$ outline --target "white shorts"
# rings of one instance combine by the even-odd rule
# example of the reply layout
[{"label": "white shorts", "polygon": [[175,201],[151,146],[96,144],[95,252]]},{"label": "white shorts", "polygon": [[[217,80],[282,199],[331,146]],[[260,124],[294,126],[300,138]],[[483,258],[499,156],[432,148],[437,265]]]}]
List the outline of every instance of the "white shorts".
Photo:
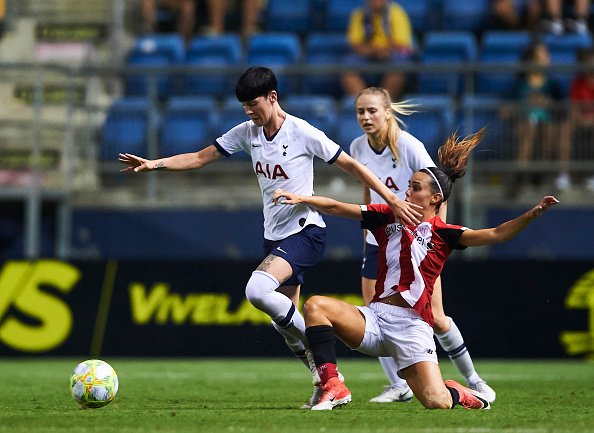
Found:
[{"label": "white shorts", "polygon": [[422,361],[438,363],[435,343],[433,337],[433,329],[423,320],[415,310],[381,303],[373,302],[369,306],[357,307],[366,318],[365,334],[361,345],[354,349],[360,352],[375,357],[392,357],[396,362],[398,371]]}]

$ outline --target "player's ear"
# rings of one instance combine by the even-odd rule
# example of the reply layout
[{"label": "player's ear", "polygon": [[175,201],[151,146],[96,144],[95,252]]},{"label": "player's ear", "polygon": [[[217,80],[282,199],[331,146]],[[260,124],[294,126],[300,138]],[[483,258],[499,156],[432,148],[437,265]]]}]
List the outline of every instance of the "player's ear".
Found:
[{"label": "player's ear", "polygon": [[272,103],[276,102],[278,99],[278,95],[276,91],[274,90],[272,90],[269,94],[269,101]]}]

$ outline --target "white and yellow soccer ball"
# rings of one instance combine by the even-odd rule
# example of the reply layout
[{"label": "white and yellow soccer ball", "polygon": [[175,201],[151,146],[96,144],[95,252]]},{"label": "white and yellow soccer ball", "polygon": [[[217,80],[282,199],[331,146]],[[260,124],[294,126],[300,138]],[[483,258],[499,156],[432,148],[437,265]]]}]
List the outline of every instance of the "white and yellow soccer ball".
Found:
[{"label": "white and yellow soccer ball", "polygon": [[101,360],[95,359],[91,359],[82,362],[75,367],[70,380],[71,394],[81,408],[99,408],[104,406],[111,402],[115,397],[118,391],[119,384],[117,375],[114,369],[107,363]]}]

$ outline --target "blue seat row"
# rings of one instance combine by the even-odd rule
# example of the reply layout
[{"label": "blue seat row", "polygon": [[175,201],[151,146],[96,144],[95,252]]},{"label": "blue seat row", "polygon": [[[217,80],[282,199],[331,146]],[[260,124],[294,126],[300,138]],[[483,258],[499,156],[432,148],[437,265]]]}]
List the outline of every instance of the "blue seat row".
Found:
[{"label": "blue seat row", "polygon": [[[175,35],[148,35],[137,39],[127,58],[127,64],[141,66],[146,70],[158,66],[180,66],[212,68],[205,73],[192,73],[173,75],[158,74],[156,78],[158,96],[165,99],[173,95],[207,95],[222,98],[233,89],[237,77],[225,73],[225,68],[230,66],[265,65],[273,68],[285,65],[339,65],[349,49],[344,33],[310,33],[302,43],[297,34],[284,32],[253,35],[244,48],[238,35],[229,34],[213,37],[195,37],[186,49],[181,38]],[[532,37],[528,32],[487,31],[479,42],[474,33],[466,31],[431,31],[426,33],[418,47],[419,51],[418,61],[422,64],[438,66],[449,64],[479,63],[493,65],[493,72],[478,73],[476,77],[476,90],[480,93],[489,93],[504,96],[512,89],[515,76],[512,72],[498,71],[496,65],[516,65],[524,49],[531,43]],[[340,81],[336,74],[327,73],[305,74],[301,76],[285,75],[279,67],[278,75],[280,96],[296,93],[322,93],[337,97],[341,96]],[[580,49],[593,46],[590,35],[565,34],[560,36],[545,35],[543,40],[551,52],[552,64],[573,64]],[[423,93],[447,93],[454,96],[460,95],[464,86],[462,73],[438,71],[418,74],[417,91]],[[131,74],[126,77],[126,96],[148,95],[148,74]],[[571,80],[571,74],[557,74],[567,89]]]},{"label": "blue seat row", "polygon": [[[358,0],[268,0],[265,12],[265,26],[268,31],[291,31],[305,36],[311,31],[344,32],[347,27],[350,15],[353,10],[364,6],[364,1]],[[490,0],[475,0],[462,2],[458,0],[397,0],[396,3],[400,4],[407,13],[415,32],[421,33],[430,30],[463,30],[478,31],[484,29],[488,23],[491,12]]]},{"label": "blue seat row", "polygon": [[[158,157],[179,153],[192,152],[212,143],[214,139],[235,126],[248,119],[237,99],[230,97],[221,103],[212,97],[183,96],[171,98],[161,111],[155,109],[146,98],[134,97],[124,97],[115,101],[109,109],[102,129],[101,160],[112,161],[120,151],[148,156],[149,134],[154,133],[158,143]],[[337,100],[326,95],[293,95],[283,99],[280,104],[287,112],[304,119],[324,132],[348,151],[352,140],[363,133],[356,120],[353,97]],[[407,130],[424,142],[431,155],[436,158],[437,149],[455,128],[459,119],[455,109],[455,100],[447,95],[410,94],[405,96],[419,106],[418,112],[404,118]],[[478,129],[476,122],[463,124],[463,129],[470,131]],[[244,153],[239,158],[248,158]]]}]

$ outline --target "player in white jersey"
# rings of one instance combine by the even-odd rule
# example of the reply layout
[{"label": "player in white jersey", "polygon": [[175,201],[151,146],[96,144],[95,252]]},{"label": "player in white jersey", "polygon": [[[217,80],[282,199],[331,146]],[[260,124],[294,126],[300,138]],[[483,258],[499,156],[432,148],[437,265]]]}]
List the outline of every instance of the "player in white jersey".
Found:
[{"label": "player in white jersey", "polygon": [[323,213],[362,220],[361,227],[372,231],[379,245],[377,283],[372,301],[367,306],[357,307],[340,300],[323,296],[313,296],[306,301],[304,309],[307,337],[324,389],[320,402],[311,410],[328,410],[351,401],[351,393],[344,383],[338,379],[335,345],[336,336],[349,347],[371,356],[393,358],[396,362],[398,374],[407,381],[415,396],[424,407],[432,409],[448,409],[460,405],[468,409],[490,409],[490,404],[480,392],[467,388],[453,380],[443,380],[438,364],[433,336],[432,296],[435,282],[439,276],[448,257],[454,249],[493,244],[510,240],[548,208],[558,202],[553,196],[546,196],[531,210],[494,228],[473,230],[443,222],[438,214],[440,207],[449,198],[454,180],[463,176],[469,154],[479,141],[483,131],[459,141],[453,134],[439,151],[440,167],[428,167],[417,171],[411,176],[406,193],[406,200],[423,206],[423,215],[421,224],[409,225],[394,217],[387,204],[358,205],[342,203],[325,197],[303,196],[280,190],[275,193],[275,202],[288,205],[307,205]]},{"label": "player in white jersey", "polygon": [[143,172],[153,170],[184,170],[199,169],[211,162],[239,151],[244,151],[251,155],[253,168],[261,188],[264,208],[264,259],[253,273],[246,286],[246,298],[257,308],[271,316],[274,327],[284,338],[289,347],[311,370],[314,381],[314,393],[305,407],[315,405],[322,392],[313,360],[307,349],[304,319],[296,307],[299,303],[299,292],[304,270],[322,260],[325,246],[325,223],[318,212],[306,206],[274,207],[272,197],[276,188],[292,189],[304,195],[313,195],[313,158],[318,157],[330,164],[334,164],[379,194],[391,207],[396,215],[405,221],[417,223],[420,216],[417,207],[397,197],[370,171],[346,153],[323,133],[304,121],[284,112],[278,103],[277,82],[273,71],[268,68],[256,66],[250,68],[240,77],[236,86],[236,96],[250,119],[226,132],[212,144],[199,151],[152,160],[126,153],[120,154],[118,160],[127,165],[122,171]]},{"label": "player in white jersey", "polygon": [[[422,168],[436,166],[424,146],[419,140],[399,127],[400,120],[397,116],[410,114],[413,106],[405,102],[393,104],[387,91],[381,88],[371,87],[362,91],[355,100],[356,115],[360,125],[365,134],[352,141],[350,148],[351,156],[367,167],[389,188],[398,196],[403,199],[411,175]],[[451,318],[446,315],[443,308],[441,290],[441,279],[437,280],[432,300],[435,319],[433,327],[437,339],[466,381],[470,388],[480,391],[491,403],[496,399],[495,391],[478,375],[459,329]],[[379,360],[390,382],[381,394],[371,399],[371,402],[384,403],[410,400],[413,394],[406,382],[397,375],[395,361],[390,358],[380,358]],[[377,269],[377,243],[371,232],[365,234],[365,246],[362,270],[362,291],[365,305],[371,301],[375,288]],[[364,187],[364,203],[383,203],[382,197]],[[440,207],[440,218],[446,221],[446,205]]]}]

